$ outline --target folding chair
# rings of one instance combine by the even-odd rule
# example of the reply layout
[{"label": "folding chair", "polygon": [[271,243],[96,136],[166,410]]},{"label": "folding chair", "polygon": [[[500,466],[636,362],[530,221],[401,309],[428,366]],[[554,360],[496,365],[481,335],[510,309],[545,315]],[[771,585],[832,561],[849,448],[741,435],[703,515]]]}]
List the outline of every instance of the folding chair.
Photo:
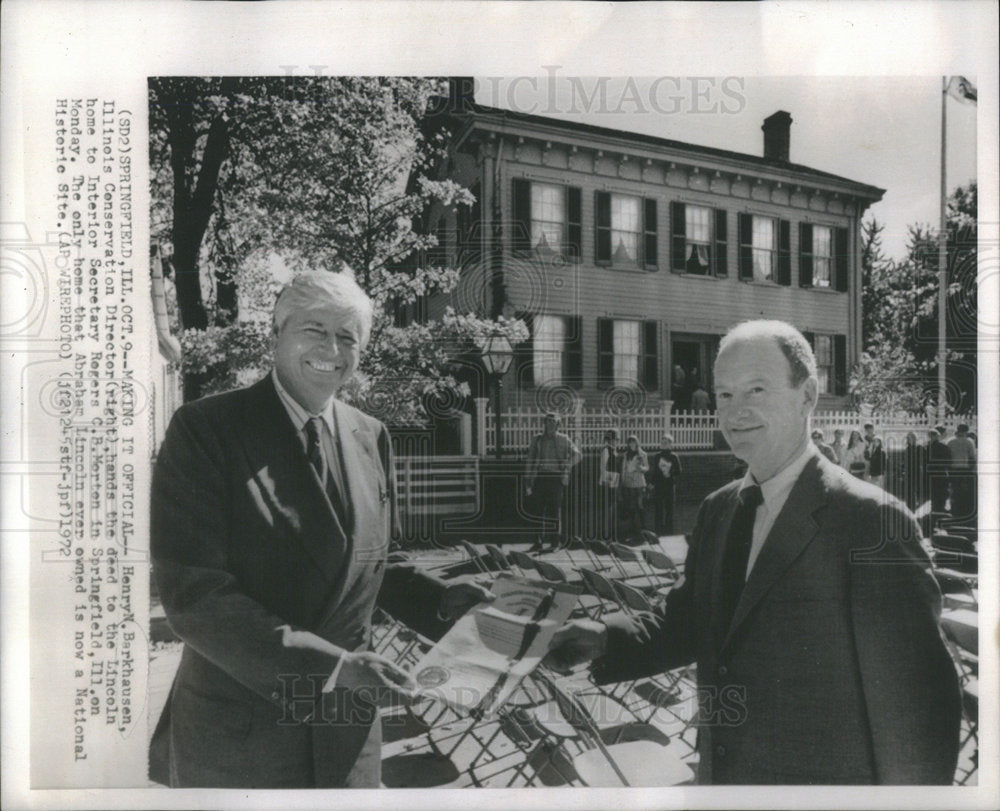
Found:
[{"label": "folding chair", "polygon": [[618,610],[624,610],[624,607],[610,580],[598,573],[585,568],[580,568],[579,571],[582,577],[585,588],[600,601],[601,610],[598,616]]},{"label": "folding chair", "polygon": [[681,578],[680,570],[671,558],[659,549],[645,549],[641,551],[647,563],[662,574],[665,586],[656,590],[657,594],[664,598],[676,587]]},{"label": "folding chair", "polygon": [[[666,582],[665,578],[658,574],[656,570],[648,564],[644,556],[640,551],[618,543],[609,544],[610,550],[615,557],[624,562],[629,562],[637,564],[640,574],[623,577],[625,582],[634,587],[650,591],[662,588]],[[644,552],[649,550],[640,550]]]},{"label": "folding chair", "polygon": [[543,579],[555,582],[567,582],[568,579],[566,573],[559,567],[554,564],[535,558],[534,563],[536,569]]},{"label": "folding chair", "polygon": [[[959,760],[954,782],[959,785],[967,785],[978,769],[978,657],[976,653],[965,648],[949,623],[942,621],[942,627],[945,643],[955,665],[962,693],[962,734],[960,739]],[[971,743],[973,749],[966,750]]]},{"label": "folding chair", "polygon": [[933,574],[942,593],[944,609],[965,609],[978,610],[978,601],[970,584],[961,574],[943,569],[934,569]]},{"label": "folding chair", "polygon": [[537,573],[536,562],[531,556],[523,552],[516,550],[512,550],[509,554],[511,559],[520,571],[523,576],[530,577]]},{"label": "folding chair", "polygon": [[510,565],[507,558],[499,547],[493,544],[485,544],[484,547],[490,559],[495,565],[498,571],[510,571]]},{"label": "folding chair", "polygon": [[[619,560],[613,555],[608,545],[600,540],[594,539],[585,542],[588,548],[594,552],[595,556],[602,555],[609,558],[614,567],[618,569],[619,573],[625,577],[626,571]],[[599,568],[604,569],[611,568],[602,564]]]},{"label": "folding chair", "polygon": [[547,677],[546,682],[566,723],[575,730],[584,750],[572,758],[572,765],[577,777],[584,785],[594,787],[621,786],[668,786],[692,782],[693,774],[691,767],[683,762],[667,744],[667,740],[661,732],[650,725],[632,722],[601,729],[579,696],[572,694],[551,677]]},{"label": "folding chair", "polygon": [[469,557],[476,569],[481,574],[490,574],[491,570],[486,563],[486,558],[473,544],[463,539],[458,542]]}]

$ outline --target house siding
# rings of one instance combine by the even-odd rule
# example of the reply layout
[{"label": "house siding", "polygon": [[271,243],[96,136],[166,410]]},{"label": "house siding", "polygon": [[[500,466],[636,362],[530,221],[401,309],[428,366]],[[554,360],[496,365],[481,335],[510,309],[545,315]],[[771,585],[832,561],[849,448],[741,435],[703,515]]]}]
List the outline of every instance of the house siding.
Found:
[{"label": "house siding", "polygon": [[[504,314],[538,313],[581,317],[583,381],[569,381],[588,406],[598,406],[608,394],[597,386],[598,318],[608,318],[658,322],[658,387],[644,394],[648,405],[670,396],[671,336],[679,333],[719,337],[739,321],[760,317],[787,320],[805,332],[845,336],[847,368],[855,362],[859,353],[860,272],[857,233],[861,212],[876,198],[869,186],[851,193],[848,180],[801,181],[792,170],[754,165],[743,170],[731,160],[662,154],[646,144],[628,145],[628,132],[606,144],[590,135],[574,138],[572,133],[548,140],[551,133],[487,123],[465,145],[466,153],[454,163],[451,176],[468,187],[477,182],[483,191],[482,210],[483,255],[488,258],[493,181],[497,177],[503,233]],[[513,251],[513,181],[519,179],[581,188],[583,235],[579,261],[541,260]],[[657,271],[597,264],[595,253],[595,193],[622,193],[656,201]],[[671,271],[671,202],[726,210],[726,277],[694,276]],[[791,285],[739,279],[738,215],[744,212],[789,221]],[[799,286],[799,222],[848,229],[847,292]],[[458,293],[437,298],[429,312],[440,313],[449,302],[487,315],[489,306],[488,273],[481,262],[464,270]],[[522,406],[534,399],[534,391],[518,385],[513,370],[505,381],[504,394],[508,406]],[[827,408],[842,404],[845,398],[825,394],[820,403]]]}]

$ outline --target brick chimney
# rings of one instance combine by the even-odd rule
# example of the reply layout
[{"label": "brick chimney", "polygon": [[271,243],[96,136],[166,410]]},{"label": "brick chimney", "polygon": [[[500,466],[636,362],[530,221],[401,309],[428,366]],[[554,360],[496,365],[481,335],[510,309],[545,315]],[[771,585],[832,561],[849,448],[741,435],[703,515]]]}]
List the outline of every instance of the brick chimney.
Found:
[{"label": "brick chimney", "polygon": [[790,126],[793,120],[788,112],[779,110],[765,119],[761,128],[764,133],[764,159],[785,162],[789,162],[790,132]]}]

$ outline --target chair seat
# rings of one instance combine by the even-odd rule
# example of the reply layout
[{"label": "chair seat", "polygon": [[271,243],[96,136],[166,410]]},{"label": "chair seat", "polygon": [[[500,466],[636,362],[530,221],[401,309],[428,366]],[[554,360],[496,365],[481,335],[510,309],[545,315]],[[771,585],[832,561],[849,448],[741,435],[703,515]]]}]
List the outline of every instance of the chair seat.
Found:
[{"label": "chair seat", "polygon": [[[691,782],[694,776],[693,769],[679,758],[670,748],[651,741],[640,740],[608,746],[607,750],[625,776],[629,786],[644,787],[658,787],[678,785]],[[598,749],[591,749],[573,758],[573,766],[582,781],[589,787],[615,787],[623,785],[621,780],[603,753]]]}]

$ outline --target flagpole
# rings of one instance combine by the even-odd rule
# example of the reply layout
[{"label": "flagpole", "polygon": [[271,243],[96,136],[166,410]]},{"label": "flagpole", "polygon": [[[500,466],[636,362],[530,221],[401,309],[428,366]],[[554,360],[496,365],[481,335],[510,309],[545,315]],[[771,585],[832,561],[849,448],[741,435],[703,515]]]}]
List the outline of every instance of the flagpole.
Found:
[{"label": "flagpole", "polygon": [[946,266],[946,201],[947,197],[946,174],[946,105],[949,77],[943,76],[942,80],[941,109],[940,197],[940,223],[938,239],[938,274],[939,278],[938,309],[938,420],[942,422],[946,414],[946,359],[947,355],[946,344],[947,279]]}]

